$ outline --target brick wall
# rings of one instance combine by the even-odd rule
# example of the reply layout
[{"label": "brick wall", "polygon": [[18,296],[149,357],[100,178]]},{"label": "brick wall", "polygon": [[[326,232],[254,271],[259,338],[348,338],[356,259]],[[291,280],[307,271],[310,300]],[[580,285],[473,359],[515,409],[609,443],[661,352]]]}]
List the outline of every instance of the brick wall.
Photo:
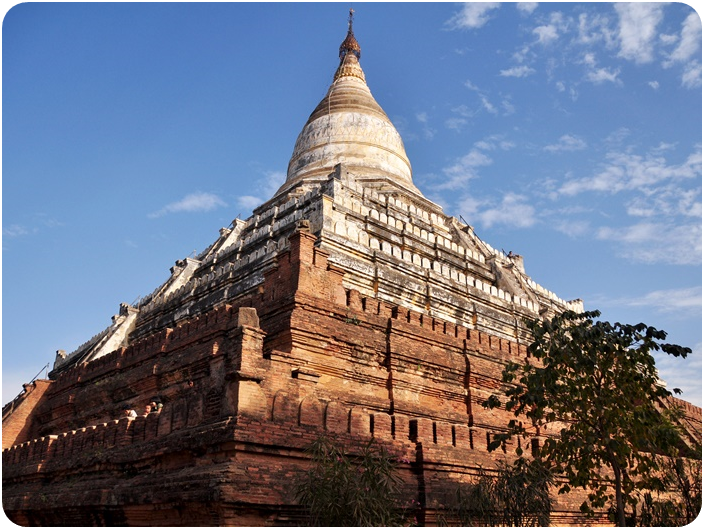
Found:
[{"label": "brick wall", "polygon": [[3,450],[12,446],[26,441],[31,440],[32,422],[32,413],[53,381],[47,380],[36,380],[30,384],[26,384],[24,388],[24,392],[17,397],[3,409],[2,436],[2,446]]},{"label": "brick wall", "polygon": [[[521,361],[527,356],[525,345],[379,301],[343,287],[343,277],[304,228],[292,236],[290,249],[280,254],[260,285],[238,306],[222,306],[147,337],[94,362],[68,370],[44,389],[43,397],[32,406],[30,437],[3,452],[3,506],[12,520],[25,525],[71,523],[75,525],[297,525],[302,521],[292,485],[308,464],[305,449],[323,431],[336,436],[351,449],[373,437],[399,459],[407,496],[421,506],[418,516],[421,523],[434,524],[444,515],[447,493],[476,476],[479,468],[492,468],[496,461],[512,455],[486,450],[491,437],[504,428],[510,417],[504,412],[484,410],[480,402],[501,390],[501,372],[506,360]],[[577,514],[584,495],[560,496],[554,521],[562,525],[603,522],[604,518],[586,521]],[[165,404],[161,413],[130,419],[119,416],[125,402],[141,408],[154,394],[162,397]],[[687,414],[698,418],[701,437],[701,409],[690,408]],[[541,442],[546,432],[535,432],[534,441]]]}]

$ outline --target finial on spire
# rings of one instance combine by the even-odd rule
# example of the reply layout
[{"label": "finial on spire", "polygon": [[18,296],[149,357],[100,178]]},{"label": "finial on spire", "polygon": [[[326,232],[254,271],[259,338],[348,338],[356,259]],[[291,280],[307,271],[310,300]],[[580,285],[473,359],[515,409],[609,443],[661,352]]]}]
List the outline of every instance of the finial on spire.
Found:
[{"label": "finial on spire", "polygon": [[342,61],[346,55],[350,52],[359,59],[361,55],[361,50],[359,45],[354,36],[353,29],[353,20],[354,10],[350,8],[349,12],[347,36],[340,46],[339,53],[340,60]]}]

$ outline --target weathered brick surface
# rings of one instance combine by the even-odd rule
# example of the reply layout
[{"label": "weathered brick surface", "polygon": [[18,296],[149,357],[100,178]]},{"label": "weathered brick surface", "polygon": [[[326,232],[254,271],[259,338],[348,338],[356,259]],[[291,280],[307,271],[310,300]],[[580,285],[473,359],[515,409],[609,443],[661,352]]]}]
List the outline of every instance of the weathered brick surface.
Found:
[{"label": "weathered brick surface", "polygon": [[32,438],[30,417],[46,391],[53,381],[48,380],[36,380],[30,384],[25,385],[24,392],[19,396],[3,408],[2,439],[2,446],[3,450],[17,444],[20,444]]},{"label": "weathered brick surface", "polygon": [[[342,275],[328,263],[326,253],[315,247],[316,238],[306,231],[298,231],[251,297],[241,298],[243,305],[221,305],[90,363],[67,370],[52,383],[46,383],[26,415],[14,417],[26,433],[3,451],[3,506],[10,519],[22,525],[294,525],[301,522],[301,509],[296,504],[293,483],[307,469],[306,447],[323,431],[336,436],[352,450],[373,437],[399,459],[407,495],[423,507],[417,513],[420,523],[435,524],[446,514],[447,497],[458,484],[474,479],[479,468],[491,468],[507,455],[487,452],[487,443],[510,419],[505,413],[485,411],[480,402],[501,389],[500,376],[505,361],[525,359],[526,346],[343,289]],[[583,495],[560,496],[554,522],[563,525],[585,523],[577,514]],[[162,412],[132,419],[122,416],[122,405],[130,402],[139,412],[156,394],[164,400]],[[701,435],[701,409],[686,405],[689,428]],[[550,432],[534,432],[537,440]],[[19,413],[33,393],[14,412]]]}]

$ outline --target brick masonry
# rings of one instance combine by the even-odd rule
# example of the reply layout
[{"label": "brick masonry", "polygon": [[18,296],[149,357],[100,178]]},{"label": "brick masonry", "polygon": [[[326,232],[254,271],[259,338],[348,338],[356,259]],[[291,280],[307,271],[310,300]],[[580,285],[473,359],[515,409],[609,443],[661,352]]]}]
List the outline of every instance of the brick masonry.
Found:
[{"label": "brick masonry", "polygon": [[[352,449],[372,436],[400,459],[408,497],[421,505],[417,515],[424,524],[436,524],[449,491],[509,454],[486,451],[491,436],[503,429],[509,418],[505,413],[486,412],[479,403],[501,388],[500,375],[504,362],[525,358],[526,350],[522,344],[376,300],[343,287],[343,275],[316,244],[316,237],[304,228],[292,235],[290,247],[277,255],[276,264],[264,273],[264,282],[238,306],[223,305],[154,334],[92,362],[66,370],[54,381],[37,381],[3,426],[3,463],[3,506],[10,519],[21,525],[295,525],[302,520],[291,483],[307,468],[306,446],[324,431],[335,435]],[[577,514],[584,495],[559,496],[554,523],[572,525],[586,522]],[[120,415],[126,402],[140,410],[156,394],[164,400],[163,411],[131,419]],[[701,436],[701,409],[687,405],[691,428]],[[550,432],[534,433],[538,442]]]},{"label": "brick masonry", "polygon": [[[528,337],[524,318],[546,318],[566,310],[582,311],[582,300],[565,301],[527,277],[521,256],[494,250],[461,221],[445,214],[413,185],[410,165],[399,134],[372,96],[354,53],[341,54],[335,82],[298,137],[285,184],[247,220],[235,219],[202,254],[176,261],[168,280],[133,306],[122,303],[110,326],[69,354],[58,352],[49,380],[37,380],[3,410],[3,509],[18,525],[131,526],[299,525],[303,520],[292,486],[308,465],[307,446],[321,433],[333,434],[351,451],[373,437],[399,459],[406,497],[419,506],[414,514],[422,525],[437,525],[455,488],[514,452],[488,452],[487,445],[511,418],[504,412],[486,412],[480,403],[502,389],[501,374],[505,362],[525,359]],[[556,525],[606,524],[604,514],[587,521],[578,515],[583,493],[559,496],[553,520]],[[701,409],[685,403],[687,436],[701,443]],[[160,412],[128,418],[122,409],[126,404],[140,412],[156,396],[165,404]],[[558,431],[556,426],[520,443],[538,443]],[[345,46],[360,50],[350,27]]]}]

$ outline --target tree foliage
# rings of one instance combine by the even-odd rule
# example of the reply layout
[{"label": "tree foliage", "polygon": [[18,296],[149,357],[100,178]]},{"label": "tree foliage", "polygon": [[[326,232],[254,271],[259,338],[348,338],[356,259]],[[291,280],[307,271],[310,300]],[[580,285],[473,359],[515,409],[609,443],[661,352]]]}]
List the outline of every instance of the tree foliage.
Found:
[{"label": "tree foliage", "polygon": [[672,455],[664,459],[661,468],[659,479],[661,486],[652,491],[646,492],[634,518],[634,525],[656,527],[670,527],[687,525],[693,522],[700,513],[702,504],[702,472],[701,447],[699,447],[699,459],[691,458],[686,459]]},{"label": "tree foliage", "polygon": [[457,488],[453,498],[448,500],[449,510],[459,521],[462,526],[513,526],[517,527],[538,526],[547,527],[550,523],[550,515],[552,508],[552,500],[550,494],[550,488],[553,483],[552,473],[538,461],[530,461],[521,457],[512,464],[500,462],[495,472],[491,473],[481,470],[478,478],[474,483]]},{"label": "tree foliage", "polygon": [[397,464],[384,448],[372,441],[362,447],[358,456],[348,456],[335,440],[327,436],[321,436],[310,446],[308,451],[312,459],[310,468],[302,480],[297,484],[296,491],[300,503],[308,509],[310,526],[397,526],[404,522],[405,515],[399,495],[402,482],[397,471]]},{"label": "tree foliage", "polygon": [[[610,502],[614,503],[617,525],[625,526],[625,505],[637,502],[635,491],[647,487],[658,468],[657,455],[680,442],[677,429],[660,408],[660,403],[671,394],[659,381],[652,352],[659,350],[676,357],[686,357],[690,349],[665,343],[666,333],[644,324],[631,325],[594,320],[601,314],[597,311],[581,313],[567,311],[549,320],[527,322],[534,339],[528,349],[529,359],[523,364],[509,363],[503,371],[503,381],[508,384],[504,402],[494,395],[483,404],[490,408],[503,406],[517,416],[526,416],[538,429],[552,422],[562,424],[560,434],[546,439],[537,456],[550,464],[567,479],[558,492],[568,492],[574,487],[589,488],[590,494],[581,509],[589,514]],[[510,420],[508,434],[498,436],[489,449],[495,449],[515,434],[529,434],[520,421]]]}]

